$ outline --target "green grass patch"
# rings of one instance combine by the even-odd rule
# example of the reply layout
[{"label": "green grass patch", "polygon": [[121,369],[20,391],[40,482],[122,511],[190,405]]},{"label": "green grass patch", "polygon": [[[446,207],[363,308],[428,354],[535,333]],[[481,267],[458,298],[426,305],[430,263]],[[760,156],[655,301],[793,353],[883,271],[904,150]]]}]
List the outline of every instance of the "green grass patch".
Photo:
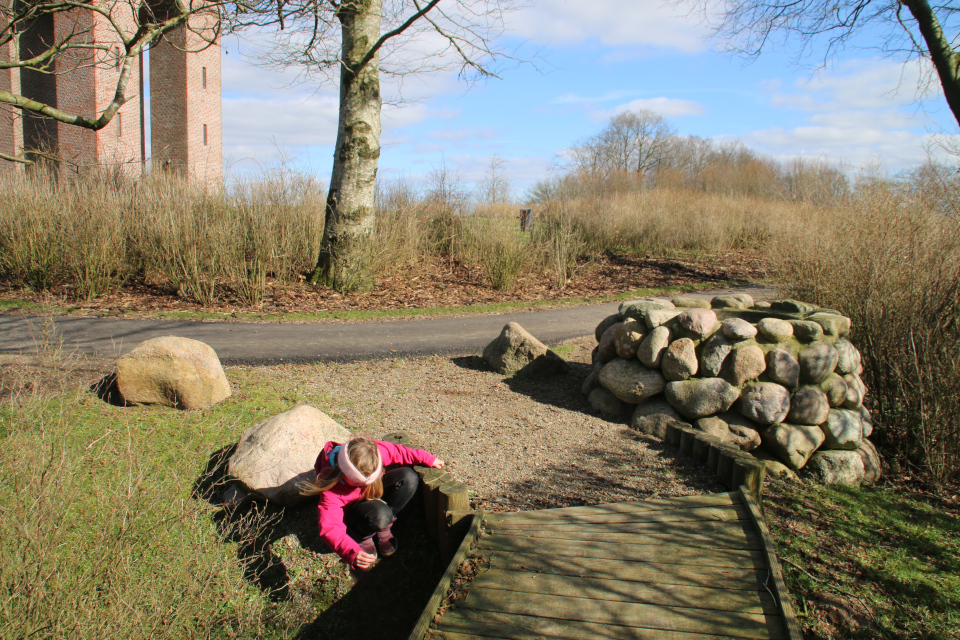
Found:
[{"label": "green grass patch", "polygon": [[765,506],[767,519],[772,530],[799,621],[808,637],[829,639],[920,638],[932,640],[953,640],[960,635],[960,504],[895,488],[866,488],[829,487],[772,482]]},{"label": "green grass patch", "polygon": [[42,305],[24,300],[13,300],[9,301],[0,301],[0,312],[17,311],[28,311],[41,308]]}]

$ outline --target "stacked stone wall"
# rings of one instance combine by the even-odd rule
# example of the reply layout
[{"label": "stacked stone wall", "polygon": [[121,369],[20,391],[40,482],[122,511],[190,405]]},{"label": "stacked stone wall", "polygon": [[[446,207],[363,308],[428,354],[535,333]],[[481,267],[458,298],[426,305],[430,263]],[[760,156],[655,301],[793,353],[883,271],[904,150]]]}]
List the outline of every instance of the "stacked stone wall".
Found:
[{"label": "stacked stone wall", "polygon": [[874,482],[880,475],[880,459],[868,438],[873,430],[869,412],[863,404],[866,388],[860,376],[863,370],[860,353],[848,339],[851,320],[836,311],[793,300],[755,302],[749,295],[719,296],[708,302],[694,297],[652,298],[622,303],[618,313],[603,320],[596,328],[597,347],[593,354],[594,370],[583,387],[595,409],[610,415],[630,415],[634,428],[664,439],[670,424],[686,425],[766,461],[775,472],[792,475],[801,470],[822,482],[856,484]]}]

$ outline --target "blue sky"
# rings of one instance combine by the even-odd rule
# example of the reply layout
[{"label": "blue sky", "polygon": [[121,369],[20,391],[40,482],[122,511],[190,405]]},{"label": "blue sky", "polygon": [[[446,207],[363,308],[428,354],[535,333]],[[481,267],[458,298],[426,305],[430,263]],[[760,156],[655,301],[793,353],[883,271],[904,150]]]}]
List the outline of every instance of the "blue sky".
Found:
[{"label": "blue sky", "polygon": [[[384,106],[380,176],[420,180],[442,163],[459,171],[467,186],[482,176],[494,153],[503,159],[514,189],[520,192],[537,180],[550,176],[565,148],[600,130],[606,119],[619,110],[642,107],[662,114],[680,134],[721,139],[738,139],[761,152],[784,159],[800,156],[845,163],[851,169],[879,164],[894,171],[911,167],[926,158],[925,143],[933,132],[955,133],[957,127],[937,86],[923,90],[917,82],[924,71],[915,64],[877,56],[874,51],[849,48],[824,69],[814,68],[824,54],[815,48],[802,66],[795,63],[797,48],[787,45],[768,51],[752,64],[722,52],[703,26],[654,0],[536,0],[531,6],[511,16],[509,47],[522,42],[527,52],[540,51],[536,64],[503,69],[500,77],[469,88],[449,73],[405,78],[401,104]],[[254,45],[230,35],[223,43],[224,115],[224,153],[229,170],[245,172],[275,165],[282,154],[294,165],[328,179],[336,131],[337,87],[289,84],[293,76],[253,64]],[[396,82],[386,78],[382,86],[387,97],[398,97]],[[866,34],[861,43],[872,44],[880,35]]]}]

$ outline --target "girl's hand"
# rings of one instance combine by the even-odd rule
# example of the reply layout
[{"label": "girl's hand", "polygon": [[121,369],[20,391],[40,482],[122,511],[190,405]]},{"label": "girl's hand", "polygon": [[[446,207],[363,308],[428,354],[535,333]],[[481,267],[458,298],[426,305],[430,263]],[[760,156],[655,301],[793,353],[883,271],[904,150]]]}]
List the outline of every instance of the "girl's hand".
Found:
[{"label": "girl's hand", "polygon": [[363,570],[369,569],[376,560],[378,556],[361,551],[360,551],[357,556],[355,563],[357,568]]},{"label": "girl's hand", "polygon": [[440,460],[441,459],[437,459],[432,463],[432,468],[443,468],[445,465],[444,461]]}]

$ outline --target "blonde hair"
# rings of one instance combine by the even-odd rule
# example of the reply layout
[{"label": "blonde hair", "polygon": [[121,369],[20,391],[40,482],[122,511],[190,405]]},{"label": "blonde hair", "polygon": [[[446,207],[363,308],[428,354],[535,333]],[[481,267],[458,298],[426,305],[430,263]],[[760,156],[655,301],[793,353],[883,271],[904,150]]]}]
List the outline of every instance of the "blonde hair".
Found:
[{"label": "blonde hair", "polygon": [[[364,435],[353,435],[346,444],[348,448],[350,461],[364,475],[372,474],[380,464],[380,454],[374,439]],[[338,467],[330,466],[314,482],[305,481],[298,485],[301,494],[309,496],[318,495],[336,486],[343,478],[343,473]],[[379,477],[369,485],[362,487],[362,498],[366,500],[380,499],[383,494],[383,486],[382,481]]]}]

